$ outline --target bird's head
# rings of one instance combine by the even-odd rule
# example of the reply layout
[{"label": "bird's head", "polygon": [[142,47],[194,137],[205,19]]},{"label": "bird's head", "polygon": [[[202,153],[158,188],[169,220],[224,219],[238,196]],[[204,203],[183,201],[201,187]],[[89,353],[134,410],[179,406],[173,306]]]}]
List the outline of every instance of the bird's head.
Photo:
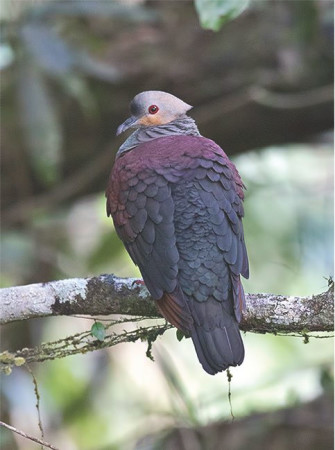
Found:
[{"label": "bird's head", "polygon": [[163,125],[173,121],[186,114],[192,107],[173,95],[162,91],[146,91],[136,95],[131,102],[130,106],[131,112],[131,116],[123,123],[118,127],[116,135],[118,135],[130,128],[149,127]]}]

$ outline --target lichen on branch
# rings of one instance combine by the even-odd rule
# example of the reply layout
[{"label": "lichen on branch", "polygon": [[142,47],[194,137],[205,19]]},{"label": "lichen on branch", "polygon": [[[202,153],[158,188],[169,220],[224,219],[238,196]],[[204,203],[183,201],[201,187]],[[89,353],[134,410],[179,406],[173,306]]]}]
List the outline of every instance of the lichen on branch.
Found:
[{"label": "lichen on branch", "polygon": [[[87,352],[112,346],[122,342],[133,342],[140,339],[148,342],[147,356],[151,357],[151,345],[154,340],[172,326],[166,323],[140,326],[141,320],[162,318],[143,283],[131,278],[118,278],[112,275],[100,275],[102,276],[83,279],[72,279],[1,289],[0,320],[2,324],[38,317],[64,315],[68,316],[81,315],[89,316],[118,315],[126,316],[126,318],[110,319],[104,327],[106,332],[103,339],[96,338],[89,330],[52,342],[44,343],[34,348],[26,348],[19,350],[13,354],[6,351],[0,354],[0,363],[2,370],[9,374],[13,366],[33,362],[39,362]],[[306,341],[310,332],[328,332],[334,329],[333,283],[327,291],[310,297],[297,297],[268,294],[246,294],[246,308],[240,326],[240,330],[261,333],[286,334],[302,336]],[[132,322],[137,324],[137,330],[119,332],[113,331],[112,326],[123,322]]]},{"label": "lichen on branch", "polygon": [[[103,275],[86,279],[78,278],[0,289],[1,298],[0,311],[0,323],[4,324],[15,321],[37,317],[43,317],[61,315],[69,316],[78,314],[94,316],[115,314],[156,318],[161,317],[145,287],[134,278],[119,278],[113,275]],[[311,296],[303,297],[298,297],[269,294],[246,294],[246,308],[240,328],[245,331],[262,332],[298,332],[306,329],[310,331],[332,331],[334,326],[333,285],[328,291]]]}]

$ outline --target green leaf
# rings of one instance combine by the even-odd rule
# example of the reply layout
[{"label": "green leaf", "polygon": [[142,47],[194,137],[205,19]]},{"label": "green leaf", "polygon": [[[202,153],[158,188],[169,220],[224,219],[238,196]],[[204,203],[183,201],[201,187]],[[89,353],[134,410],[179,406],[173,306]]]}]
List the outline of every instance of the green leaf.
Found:
[{"label": "green leaf", "polygon": [[106,338],[105,337],[106,334],[104,325],[100,322],[96,322],[92,325],[91,330],[91,335],[100,341],[102,341]]},{"label": "green leaf", "polygon": [[37,19],[41,22],[49,18],[53,18],[57,16],[74,17],[86,17],[89,19],[97,17],[108,18],[118,21],[127,21],[135,23],[154,22],[158,20],[159,16],[153,9],[139,5],[122,5],[122,1],[117,3],[115,0],[88,0],[82,1],[74,0],[72,1],[48,1],[40,2],[33,6],[29,11],[30,15],[30,19]]},{"label": "green leaf", "polygon": [[214,31],[218,31],[224,23],[233,19],[240,15],[244,10],[248,7],[250,0],[195,0],[195,5],[199,18],[202,27],[206,29],[210,29]]},{"label": "green leaf", "polygon": [[44,185],[49,186],[58,181],[60,176],[60,170],[62,159],[62,146],[63,140],[62,131],[57,112],[51,97],[48,86],[44,77],[40,70],[35,66],[27,61],[23,61],[19,67],[17,75],[18,91],[18,99],[20,111],[22,127],[24,132],[30,161],[34,171],[38,178]]},{"label": "green leaf", "polygon": [[185,336],[181,330],[177,329],[176,334],[178,341],[181,341]]},{"label": "green leaf", "polygon": [[39,66],[53,75],[63,75],[73,69],[76,58],[76,54],[62,38],[50,28],[50,25],[35,24],[37,23],[28,23],[22,27],[21,34],[23,41],[30,54],[38,64]]},{"label": "green leaf", "polygon": [[24,43],[29,53],[40,68],[54,76],[62,77],[67,74],[72,74],[76,72],[84,73],[99,79],[111,82],[115,82],[120,79],[121,74],[113,65],[98,60],[92,57],[82,49],[73,48],[59,35],[48,26],[34,23],[25,25],[20,32]]}]

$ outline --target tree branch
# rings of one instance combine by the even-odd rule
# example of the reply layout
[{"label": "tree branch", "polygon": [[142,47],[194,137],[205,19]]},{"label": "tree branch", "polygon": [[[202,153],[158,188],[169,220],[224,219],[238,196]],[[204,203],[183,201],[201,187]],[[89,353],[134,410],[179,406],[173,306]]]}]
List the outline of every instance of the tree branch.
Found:
[{"label": "tree branch", "polygon": [[[105,315],[116,314],[156,318],[160,316],[147,290],[137,279],[129,278],[118,278],[112,275],[101,275],[101,276],[83,279],[77,278],[1,289],[0,323],[5,324],[15,321],[33,318],[60,315]],[[246,294],[246,301],[247,307],[240,326],[241,330],[264,333],[291,332],[332,331],[334,327],[333,286],[327,292],[307,297],[289,297],[271,294]]]},{"label": "tree branch", "polygon": [[58,448],[48,443],[22,431],[4,422],[0,421],[0,426],[1,426],[23,437],[41,445],[44,447],[47,447],[53,450],[59,450]]}]

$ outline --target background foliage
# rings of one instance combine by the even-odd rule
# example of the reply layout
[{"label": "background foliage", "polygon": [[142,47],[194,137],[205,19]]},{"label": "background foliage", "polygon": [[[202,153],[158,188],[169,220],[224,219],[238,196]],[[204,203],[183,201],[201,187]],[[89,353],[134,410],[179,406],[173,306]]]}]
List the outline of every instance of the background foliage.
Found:
[{"label": "background foliage", "polygon": [[[294,295],[312,294],[327,289],[327,278],[333,273],[332,248],[333,211],[332,134],[333,24],[332,3],[325,0],[255,2],[222,0],[174,2],[134,1],[13,1],[2,1],[0,54],[2,107],[2,286],[113,272],[120,276],[138,276],[105,214],[104,190],[115,152],[123,138],[115,138],[116,127],[127,117],[129,100],[139,91],[153,88],[169,91],[195,106],[193,114],[203,135],[214,138],[234,160],[247,187],[245,230],[251,265],[251,278],[243,284],[248,292],[273,292]],[[154,345],[155,364],[145,357],[146,343],[129,344],[83,356],[43,364],[33,368],[41,390],[41,411],[47,439],[63,450],[127,449],[145,435],[179,425],[206,425],[218,419],[230,419],[226,375],[210,377],[202,373],[188,339],[178,342],[172,329]],[[236,417],[304,402],[322,395],[332,396],[332,345],[329,339],[313,339],[307,346],[298,338],[245,335],[246,363],[232,371],[233,410]],[[2,382],[2,419],[38,436],[34,394],[30,374],[18,368]],[[76,318],[52,318],[5,326],[2,338],[2,348],[15,349],[92,328],[92,320]],[[3,449],[32,449],[36,446],[9,433],[1,433]]]}]

